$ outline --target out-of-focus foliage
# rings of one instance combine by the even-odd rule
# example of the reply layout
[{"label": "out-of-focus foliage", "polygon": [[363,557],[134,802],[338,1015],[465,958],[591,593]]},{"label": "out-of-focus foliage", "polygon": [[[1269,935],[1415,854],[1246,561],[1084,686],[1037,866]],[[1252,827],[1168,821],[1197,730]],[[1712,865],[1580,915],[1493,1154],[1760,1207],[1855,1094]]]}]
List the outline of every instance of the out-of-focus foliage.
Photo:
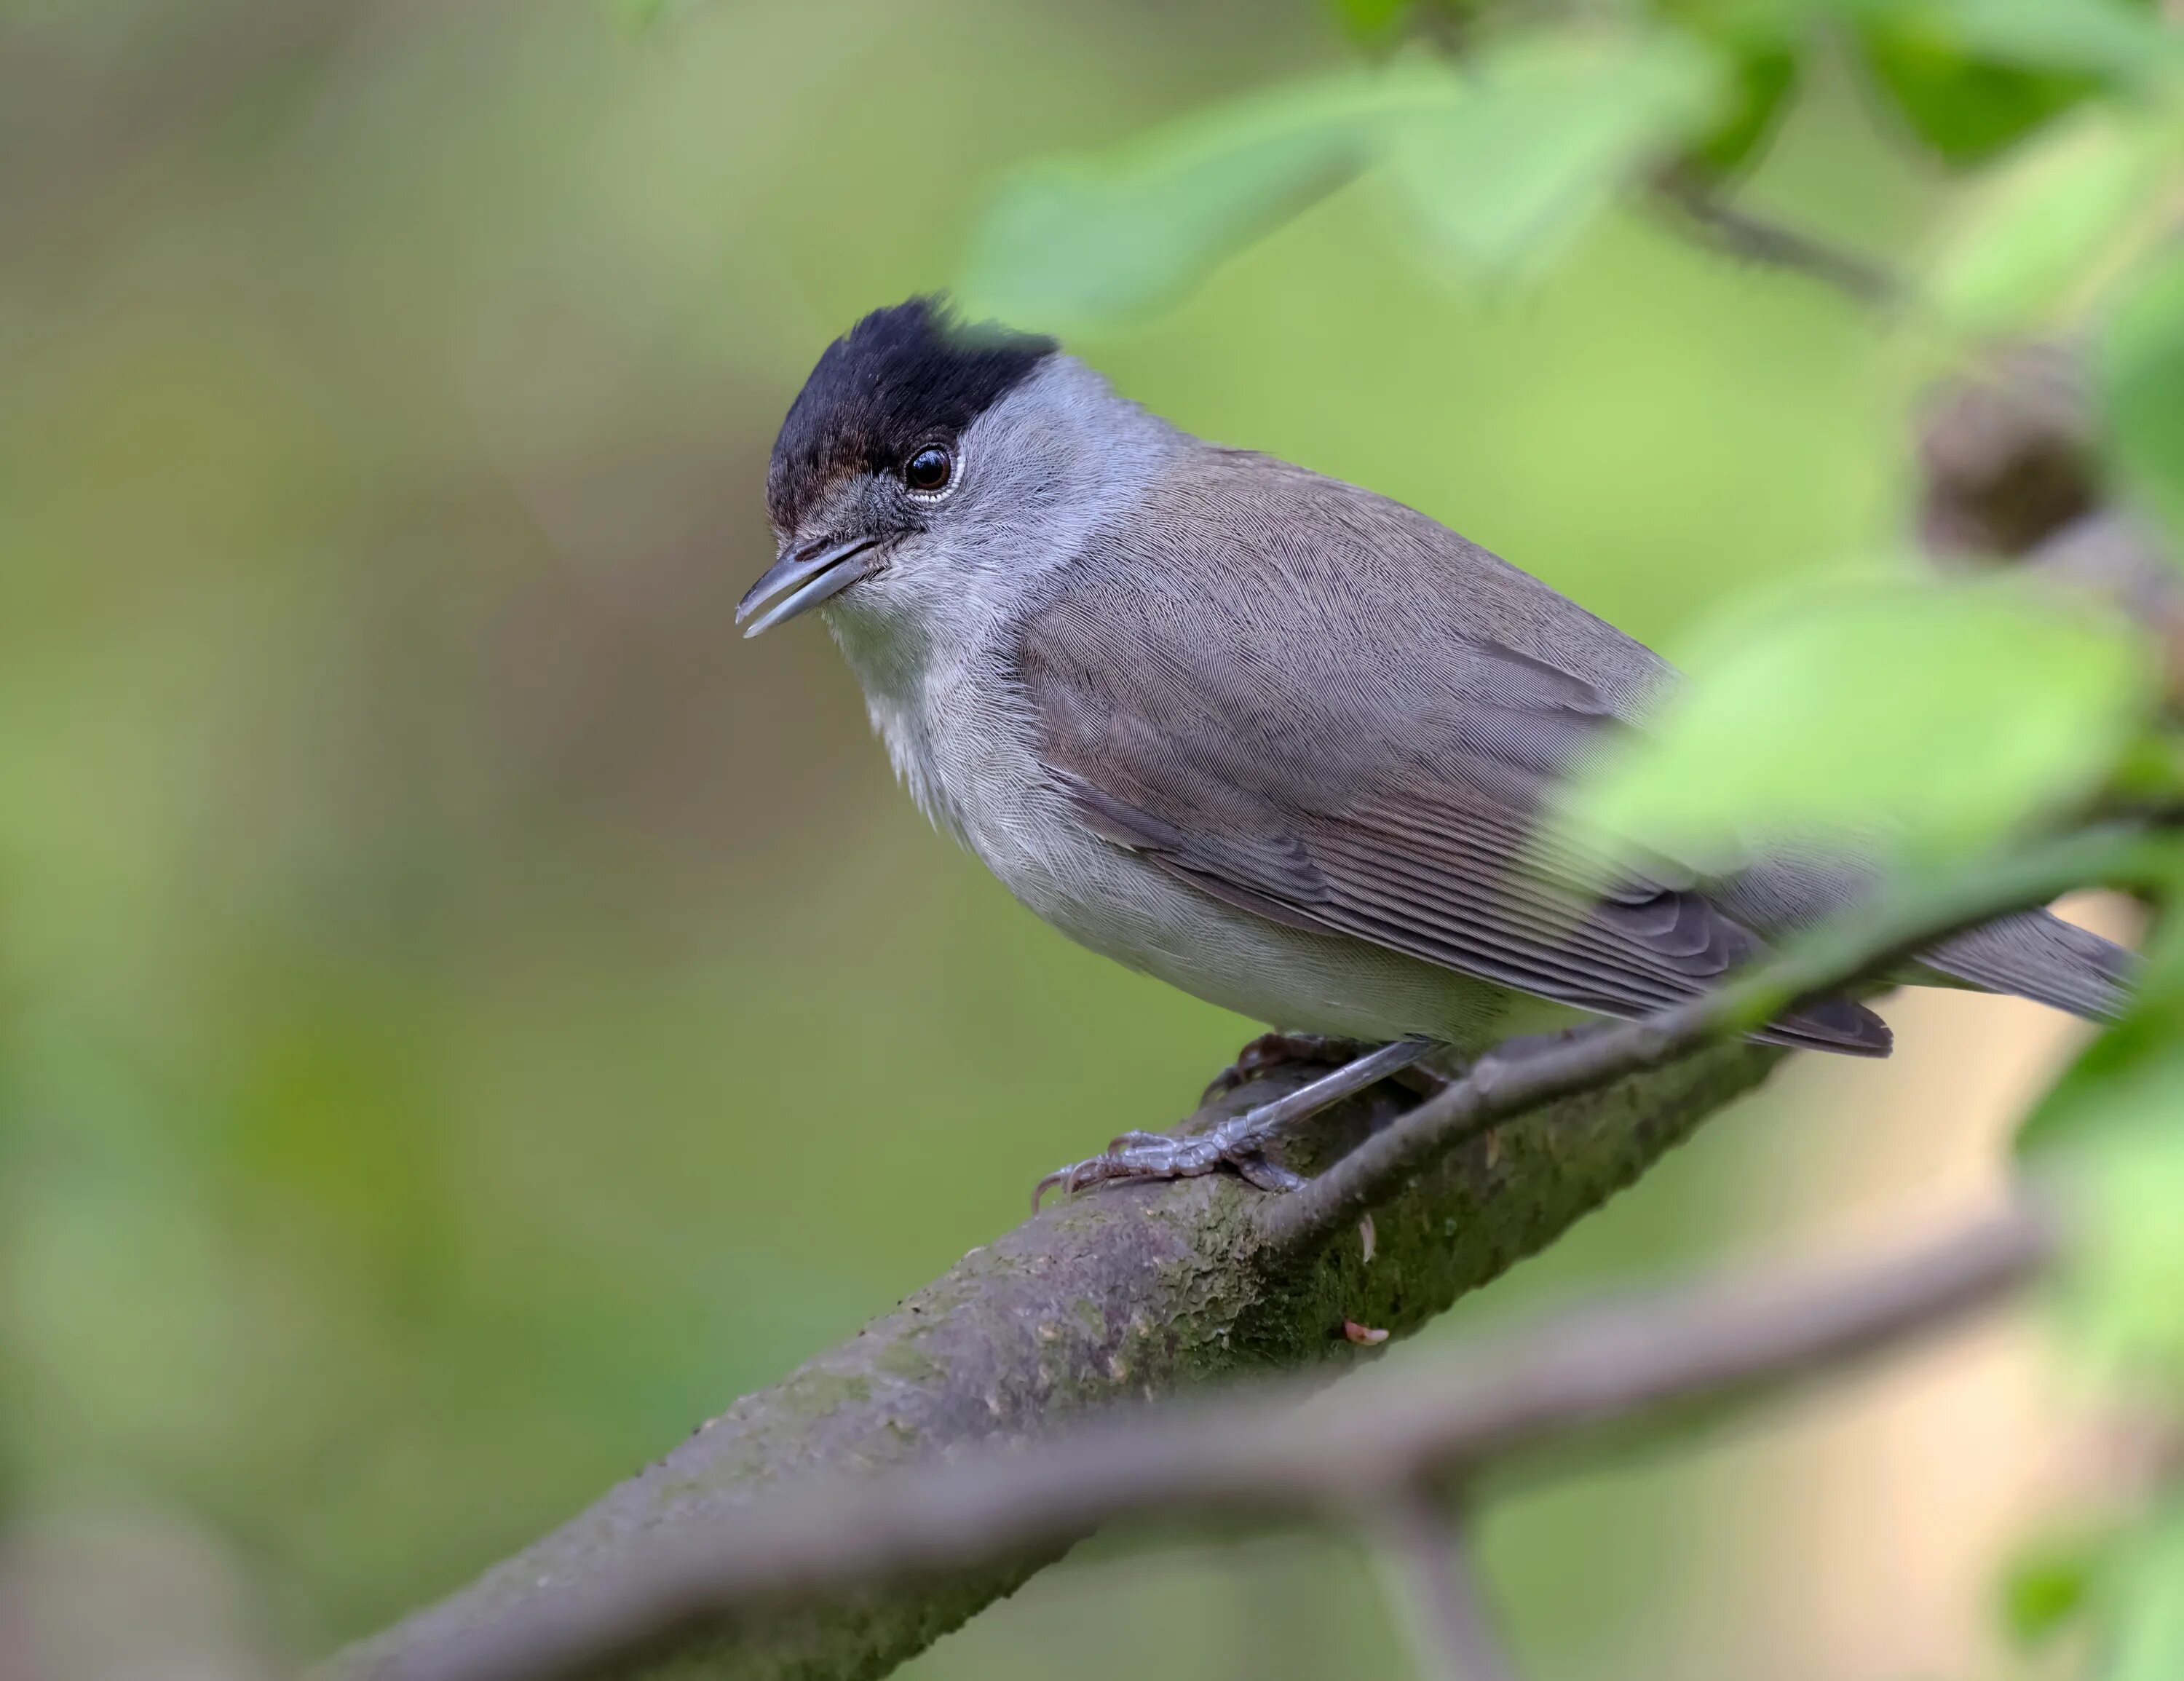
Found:
[{"label": "out-of-focus foliage", "polygon": [[2148,1520],[2107,1583],[2106,1634],[2101,1667],[2105,1681],[2161,1681],[2184,1673],[2184,1509],[2163,1511]]},{"label": "out-of-focus foliage", "polygon": [[980,225],[957,288],[972,311],[1064,329],[1133,319],[1174,303],[1213,266],[1362,171],[1384,164],[1431,244],[1473,273],[1519,274],[1553,257],[1633,174],[1695,131],[1718,103],[1710,61],[1687,42],[1663,34],[1528,38],[1484,53],[1462,76],[1439,64],[1404,64],[1374,75],[1354,74],[1250,98],[1144,140],[1109,158],[1050,163],[1026,170],[1005,187]]},{"label": "out-of-focus foliage", "polygon": [[1402,218],[1424,233],[1428,248],[1474,276],[1530,275],[1557,256],[1624,186],[1705,130],[1724,103],[1716,63],[1690,38],[1663,30],[1635,33],[1588,31],[1513,37],[1468,58],[1462,69],[1413,62],[1251,98],[1140,140],[1108,158],[1067,160],[1026,170],[1002,190],[980,225],[958,288],[974,311],[1067,329],[1128,320],[1176,300],[1213,265],[1358,173],[1380,167],[1397,190]]},{"label": "out-of-focus foliage", "polygon": [[1382,77],[1353,75],[1252,97],[1101,160],[1057,162],[1028,170],[1006,186],[982,224],[958,289],[971,310],[1015,321],[1061,326],[1131,317],[1175,303],[1217,264],[1340,186],[1373,161],[1394,135],[1457,101],[1457,84],[1445,70],[1421,65]]},{"label": "out-of-focus foliage", "polygon": [[[1261,94],[1140,137],[1113,154],[1051,162],[1019,172],[994,199],[974,237],[961,290],[994,312],[1067,327],[1132,319],[1171,303],[1215,264],[1355,174],[1384,164],[1426,250],[1468,278],[1524,276],[1554,261],[1616,194],[1673,164],[1703,183],[1730,176],[1756,156],[1812,61],[1846,30],[1857,37],[1877,92],[1919,139],[1953,163],[1981,163],[2029,141],[2035,153],[1986,184],[1968,225],[1933,271],[1932,298],[1944,320],[1975,334],[2024,326],[2060,292],[2100,277],[2102,249],[2126,227],[2146,237],[2174,190],[2179,48],[2148,0],[1780,0],[1754,6],[1660,0],[1607,28],[1594,18],[1529,24],[1516,8],[1342,2],[1334,9],[1356,36],[1384,46],[1407,26],[1458,47],[1443,58],[1396,58],[1379,71],[1379,92],[1354,78]],[[2106,93],[2123,101],[2064,129],[2053,121]]]},{"label": "out-of-focus foliage", "polygon": [[1560,258],[1622,187],[1702,130],[1722,105],[1718,66],[1691,42],[1665,31],[1643,34],[1555,36],[1514,41],[1469,65],[1457,97],[1395,132],[1386,152],[1390,170],[1430,248],[1455,260],[1460,272],[1507,277],[1533,274]]},{"label": "out-of-focus foliage", "polygon": [[2002,1583],[2002,1615],[2011,1639],[2021,1648],[2036,1648],[2048,1644],[2080,1618],[2093,1593],[2101,1569],[2113,1547],[2113,1536],[2103,1533],[2048,1536],[2014,1557],[2006,1568]]},{"label": "out-of-focus foliage", "polygon": [[2101,342],[2097,370],[2112,431],[2118,468],[2127,481],[2165,521],[2171,533],[2184,540],[2184,261],[2171,254],[2153,270],[2115,311]]},{"label": "out-of-focus foliage", "polygon": [[1908,0],[1908,3],[1853,4],[1847,8],[1856,19],[1868,68],[1896,109],[1919,139],[1952,163],[1985,161],[2103,88],[2132,86],[2156,74],[2173,49],[2147,0]]},{"label": "out-of-focus foliage", "polygon": [[1941,320],[1961,332],[1987,336],[2069,327],[2120,270],[2169,234],[2178,209],[2176,160],[2184,142],[2184,127],[2170,114],[2123,113],[2105,107],[2076,114],[2048,127],[1982,180],[1937,258],[1929,292]]},{"label": "out-of-focus foliage", "polygon": [[2072,807],[2103,785],[2137,736],[2153,693],[2151,663],[2126,625],[2073,603],[1991,586],[1919,582],[1836,588],[1725,619],[1692,654],[1691,682],[1667,703],[1651,729],[1585,783],[1572,815],[1581,826],[1710,868],[1728,869],[1771,842],[1877,848],[1925,867],[1995,847],[2030,821]]},{"label": "out-of-focus foliage", "polygon": [[[1352,37],[1369,46],[1384,40],[1415,13],[1420,0],[1327,0],[1331,12]],[[1424,0],[1430,5],[1437,0]]]}]

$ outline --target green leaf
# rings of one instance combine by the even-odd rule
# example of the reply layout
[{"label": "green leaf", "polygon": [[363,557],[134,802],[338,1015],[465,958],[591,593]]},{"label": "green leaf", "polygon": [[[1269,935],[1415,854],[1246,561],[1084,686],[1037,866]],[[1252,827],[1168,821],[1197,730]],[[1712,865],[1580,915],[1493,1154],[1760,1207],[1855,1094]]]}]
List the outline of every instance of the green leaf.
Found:
[{"label": "green leaf", "polygon": [[2147,1523],[2130,1550],[2104,1619],[2108,1625],[2106,1649],[2094,1672],[2104,1681],[2175,1681],[2184,1673],[2184,1511],[2171,1510]]},{"label": "green leaf", "polygon": [[1916,136],[1951,164],[1974,164],[1990,158],[2085,98],[2100,85],[2098,78],[2081,72],[2057,73],[1984,61],[1969,53],[1958,32],[1938,26],[1925,8],[1892,9],[1868,20],[1858,34],[1867,69]]},{"label": "green leaf", "polygon": [[970,309],[1028,325],[1067,328],[1141,317],[1178,301],[1216,265],[1366,169],[1387,160],[1440,248],[1481,268],[1536,270],[1634,170],[1686,143],[1712,120],[1719,81],[1714,56],[1684,37],[1663,32],[1635,38],[1588,32],[1514,39],[1468,61],[1462,75],[1439,64],[1407,64],[1264,94],[1152,134],[1104,158],[1050,160],[1010,177],[977,227],[957,288]]},{"label": "green leaf", "polygon": [[[2166,1386],[2184,1402],[2184,921],[2171,915],[2152,943],[2138,973],[2128,1015],[2088,1047],[2019,1129],[2018,1148],[2069,1202],[2075,1238],[2064,1299],[2065,1326],[2081,1352],[2112,1377]],[[2174,876],[2184,888],[2184,851],[2180,852]]]},{"label": "green leaf", "polygon": [[1706,177],[1719,177],[1733,173],[1752,158],[1774,129],[1798,83],[1800,65],[1797,54],[1786,46],[1774,45],[1739,53],[1733,60],[1727,113],[1686,153],[1684,162]]},{"label": "green leaf", "polygon": [[2164,520],[2172,537],[2184,542],[2184,258],[2171,253],[2153,270],[2114,312],[2094,353],[2095,378],[2106,416],[2114,459],[2127,484]]},{"label": "green leaf", "polygon": [[[2020,1128],[2016,1145],[2021,1154],[2036,1156],[2118,1138],[2128,1143],[2145,1129],[2176,1131],[2184,1138],[2184,1109],[2176,1105],[2184,1094],[2184,921],[2171,919],[2149,948],[2135,983],[2131,1009],[2125,1017],[2088,1046]],[[2178,882],[2184,888],[2184,855],[2179,855]]]},{"label": "green leaf", "polygon": [[2123,3],[2123,0],[1931,0],[1898,14],[1900,27],[1921,32],[1938,47],[1967,59],[2037,72],[2075,73],[2099,77],[2114,86],[2131,86],[2151,82],[2175,63],[2176,38],[2149,6]]},{"label": "green leaf", "polygon": [[1466,268],[1500,274],[1537,274],[1633,176],[1672,157],[1712,129],[1724,106],[1725,75],[1719,57],[1686,35],[1663,31],[1638,37],[1575,33],[1516,42],[1478,60],[1464,99],[1402,128],[1393,146],[1390,167],[1434,246]]},{"label": "green leaf", "polygon": [[1155,132],[1104,158],[1051,160],[1021,170],[1006,181],[975,231],[957,290],[969,309],[1024,325],[1066,328],[1140,316],[1176,302],[1219,263],[1352,177],[1377,157],[1387,126],[1424,109],[1445,109],[1459,96],[1455,77],[1434,66],[1408,65],[1380,75],[1355,75],[1273,91]]},{"label": "green leaf", "polygon": [[1580,829],[1654,849],[1702,867],[1730,867],[1763,842],[1857,840],[1865,846],[1890,843],[1905,863],[1937,864],[1985,849],[2098,788],[2130,743],[2153,693],[2148,651],[2128,627],[2070,601],[1989,585],[1904,581],[1812,592],[1727,621],[1698,650],[1691,682],[1667,701],[1651,733],[1607,760],[1574,793],[1569,816]]},{"label": "green leaf", "polygon": [[2109,1561],[2114,1538],[2103,1533],[2048,1536],[2020,1553],[2007,1567],[2001,1583],[2000,1607],[2004,1628],[2013,1643],[2023,1649],[2042,1645],[2081,1617],[2092,1600],[2099,1575]]},{"label": "green leaf", "polygon": [[1417,0],[1327,0],[1330,9],[1347,34],[1361,41],[1378,41],[1392,34],[1414,8]]},{"label": "green leaf", "polygon": [[1932,270],[1928,293],[1941,317],[1963,331],[1983,335],[2020,331],[2048,325],[2164,229],[2177,181],[2176,136],[2167,123],[2100,109],[2059,122],[2012,156],[1979,184]]},{"label": "green leaf", "polygon": [[612,9],[624,27],[634,34],[642,34],[659,25],[671,13],[686,8],[691,0],[613,0]]}]

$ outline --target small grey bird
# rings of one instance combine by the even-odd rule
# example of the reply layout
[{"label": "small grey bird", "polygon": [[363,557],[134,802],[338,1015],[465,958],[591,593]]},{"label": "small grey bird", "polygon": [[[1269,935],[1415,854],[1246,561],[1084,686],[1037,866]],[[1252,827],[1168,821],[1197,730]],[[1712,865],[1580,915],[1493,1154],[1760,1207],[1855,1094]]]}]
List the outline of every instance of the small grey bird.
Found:
[{"label": "small grey bird", "polygon": [[[1600,860],[1540,832],[1554,783],[1607,736],[1638,723],[1674,673],[1649,649],[1455,532],[1395,501],[1257,454],[1203,443],[1127,400],[1050,339],[957,324],[938,300],[916,298],[869,314],[825,351],[785,419],[768,470],[767,499],[780,556],[740,604],[749,636],[817,608],[858,678],[898,772],[932,820],[976,853],[1020,900],[1074,940],[1214,1003],[1279,1027],[1386,1046],[1203,1147],[1137,1133],[1061,1176],[1067,1184],[1204,1170],[1225,1160],[1263,1184],[1287,1181],[1260,1153],[1271,1122],[1318,1106],[1440,1046],[1466,1060],[1513,1036],[1672,1007],[1868,891],[1872,877],[1837,857],[1780,855],[1712,879],[1651,854],[1604,877]],[[2130,955],[2088,932],[2041,911],[2005,917],[1928,951],[1913,980],[2014,994],[2089,1017],[2114,1013]],[[1862,1003],[1835,998],[1786,1013],[1758,1037],[1786,1046],[1884,1056],[1891,1033]]]}]

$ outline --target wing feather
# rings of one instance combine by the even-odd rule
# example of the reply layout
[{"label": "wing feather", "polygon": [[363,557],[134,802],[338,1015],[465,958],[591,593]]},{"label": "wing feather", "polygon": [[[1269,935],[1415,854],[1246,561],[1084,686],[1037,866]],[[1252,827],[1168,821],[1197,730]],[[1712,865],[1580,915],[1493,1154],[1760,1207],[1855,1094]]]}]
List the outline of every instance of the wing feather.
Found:
[{"label": "wing feather", "polygon": [[[1580,678],[1496,639],[1374,599],[1369,532],[1355,532],[1344,569],[1296,551],[1296,530],[1226,554],[1217,595],[1206,552],[1175,553],[1190,522],[1139,523],[1159,532],[1168,553],[1108,559],[1063,584],[1021,624],[1016,675],[1038,726],[1047,764],[1091,829],[1223,902],[1287,926],[1348,935],[1517,989],[1613,1016],[1639,1016],[1691,998],[1767,949],[1761,937],[1706,898],[1691,873],[1663,860],[1635,871],[1535,832],[1552,782],[1621,726],[1617,702]],[[1830,999],[1778,1021],[1767,1038],[1885,1055],[1886,1027],[1861,1006]],[[1334,571],[1360,581],[1357,598],[1328,590]]]}]

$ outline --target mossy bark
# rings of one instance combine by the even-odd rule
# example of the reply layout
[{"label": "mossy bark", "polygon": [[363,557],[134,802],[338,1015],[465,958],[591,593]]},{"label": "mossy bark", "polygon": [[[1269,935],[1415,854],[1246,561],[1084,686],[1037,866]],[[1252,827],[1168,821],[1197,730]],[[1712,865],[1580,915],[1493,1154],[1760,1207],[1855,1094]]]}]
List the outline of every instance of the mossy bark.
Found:
[{"label": "mossy bark", "polygon": [[[336,1659],[326,1673],[340,1681],[398,1677],[440,1643],[479,1620],[618,1567],[638,1539],[732,1523],[764,1492],[795,1478],[880,1470],[977,1443],[1021,1441],[1090,1409],[1167,1396],[1248,1374],[1344,1365],[1359,1356],[1344,1321],[1407,1333],[1554,1238],[1636,1177],[1711,1114],[1762,1080],[1780,1054],[1731,1044],[1512,1121],[1462,1147],[1373,1211],[1374,1255],[1368,1262],[1357,1227],[1290,1248],[1271,1241],[1256,1220],[1264,1196],[1224,1175],[1166,1186],[1111,1188],[1050,1209],[956,1265],[845,1343],[733,1405],[638,1476],[465,1590]],[[754,1628],[690,1640],[643,1667],[646,1674],[742,1681],[839,1681],[883,1675],[1052,1561],[1045,1556],[946,1581],[849,1596]],[[1394,1116],[1402,1099],[1384,1085],[1327,1117],[1320,1131],[1329,1155]],[[1199,1127],[1296,1083],[1294,1073],[1228,1095],[1185,1123]]]}]

